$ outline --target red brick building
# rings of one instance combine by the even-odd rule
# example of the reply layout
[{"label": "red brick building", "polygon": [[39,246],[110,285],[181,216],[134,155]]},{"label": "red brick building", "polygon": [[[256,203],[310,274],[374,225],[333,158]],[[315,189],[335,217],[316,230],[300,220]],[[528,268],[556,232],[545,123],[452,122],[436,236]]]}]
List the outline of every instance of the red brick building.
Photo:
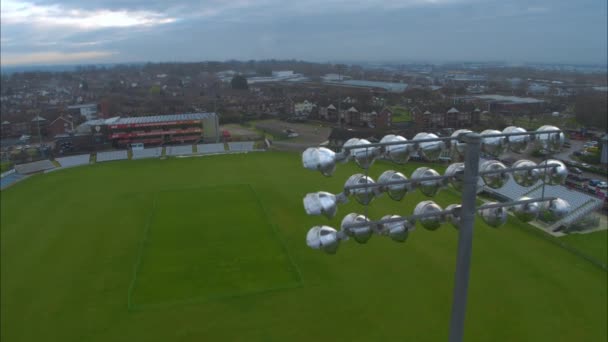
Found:
[{"label": "red brick building", "polygon": [[70,117],[60,116],[52,122],[47,126],[47,131],[50,136],[54,136],[64,134],[69,134],[74,131],[74,127],[73,122]]}]

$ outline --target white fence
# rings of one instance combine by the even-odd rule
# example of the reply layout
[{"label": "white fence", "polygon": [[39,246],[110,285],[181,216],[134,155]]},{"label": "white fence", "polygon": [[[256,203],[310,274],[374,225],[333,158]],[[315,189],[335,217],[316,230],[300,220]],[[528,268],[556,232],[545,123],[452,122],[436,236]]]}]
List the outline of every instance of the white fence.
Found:
[{"label": "white fence", "polygon": [[245,141],[247,142],[229,142],[228,144],[230,152],[231,151],[253,151],[254,149],[254,142],[250,141]]},{"label": "white fence", "polygon": [[103,162],[119,160],[124,160],[128,159],[128,154],[126,150],[120,150],[120,151],[98,152],[97,155],[96,161],[99,162]]},{"label": "white fence", "polygon": [[166,155],[172,156],[189,155],[193,154],[193,146],[191,145],[186,145],[184,146],[167,146],[166,149]]},{"label": "white fence", "polygon": [[15,165],[15,169],[17,173],[22,174],[28,174],[42,171],[55,168],[55,165],[49,160],[40,160],[42,161],[37,161],[35,162],[17,165]]},{"label": "white fence", "polygon": [[198,144],[197,146],[197,150],[199,154],[221,153],[225,152],[224,144],[222,143],[216,143],[214,144]]},{"label": "white fence", "polygon": [[158,158],[161,156],[162,152],[162,147],[158,147],[154,148],[150,148],[137,150],[133,150],[132,153],[132,159],[137,159],[154,158]]},{"label": "white fence", "polygon": [[61,157],[55,159],[60,165],[63,168],[89,164],[90,158],[90,154],[85,154],[87,155],[77,155],[73,156]]}]

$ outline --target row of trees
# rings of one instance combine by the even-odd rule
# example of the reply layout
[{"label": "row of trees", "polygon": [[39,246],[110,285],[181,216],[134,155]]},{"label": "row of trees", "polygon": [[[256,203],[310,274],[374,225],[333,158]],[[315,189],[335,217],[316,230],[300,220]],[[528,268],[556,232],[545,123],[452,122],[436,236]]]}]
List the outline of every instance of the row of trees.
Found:
[{"label": "row of trees", "polygon": [[575,97],[574,102],[574,110],[576,114],[576,118],[578,122],[588,127],[593,127],[605,130],[608,125],[608,94],[605,92],[599,92],[589,92],[581,94]]}]

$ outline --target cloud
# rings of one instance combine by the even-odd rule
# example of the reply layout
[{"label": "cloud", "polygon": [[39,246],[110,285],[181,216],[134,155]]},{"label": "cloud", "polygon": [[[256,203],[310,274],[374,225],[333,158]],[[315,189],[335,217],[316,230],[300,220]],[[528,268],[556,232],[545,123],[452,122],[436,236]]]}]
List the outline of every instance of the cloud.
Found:
[{"label": "cloud", "polygon": [[91,51],[67,53],[63,52],[53,51],[51,52],[46,52],[23,54],[2,54],[1,59],[4,66],[17,65],[48,64],[67,63],[74,62],[80,62],[96,60],[100,60],[115,54],[114,52],[106,51]]},{"label": "cloud", "polygon": [[166,61],[224,59],[294,58],[322,61],[344,59],[355,60],[481,60],[486,59],[512,61],[606,61],[606,2],[594,0],[512,0],[507,2],[496,0],[317,0],[284,1],[280,0],[77,0],[2,0],[1,40],[2,54],[43,56],[51,51],[63,53],[47,56],[59,63],[69,62],[81,54],[112,51],[116,54],[93,56],[106,61]]},{"label": "cloud", "polygon": [[43,27],[69,27],[83,30],[98,29],[112,27],[122,27],[149,26],[165,24],[175,22],[176,18],[168,17],[163,14],[147,11],[112,10],[104,9],[93,10],[73,9],[69,9],[59,5],[38,5],[27,2],[20,2],[13,0],[6,0],[2,2],[1,13],[3,24],[24,24]]}]

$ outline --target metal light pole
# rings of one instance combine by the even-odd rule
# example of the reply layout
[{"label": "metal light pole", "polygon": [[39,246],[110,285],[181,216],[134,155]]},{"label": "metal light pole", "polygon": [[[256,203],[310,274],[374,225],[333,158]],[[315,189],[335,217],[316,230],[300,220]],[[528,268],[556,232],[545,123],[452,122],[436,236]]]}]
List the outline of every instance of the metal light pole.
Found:
[{"label": "metal light pole", "polygon": [[459,231],[458,248],[457,255],[452,309],[451,316],[449,339],[450,342],[459,342],[463,340],[465,317],[466,319],[466,305],[467,301],[471,254],[472,250],[473,228],[475,219],[476,205],[476,194],[479,175],[478,171],[479,167],[481,140],[481,136],[476,133],[469,133],[461,139],[468,145],[465,154],[464,185],[462,196],[461,225]]}]

